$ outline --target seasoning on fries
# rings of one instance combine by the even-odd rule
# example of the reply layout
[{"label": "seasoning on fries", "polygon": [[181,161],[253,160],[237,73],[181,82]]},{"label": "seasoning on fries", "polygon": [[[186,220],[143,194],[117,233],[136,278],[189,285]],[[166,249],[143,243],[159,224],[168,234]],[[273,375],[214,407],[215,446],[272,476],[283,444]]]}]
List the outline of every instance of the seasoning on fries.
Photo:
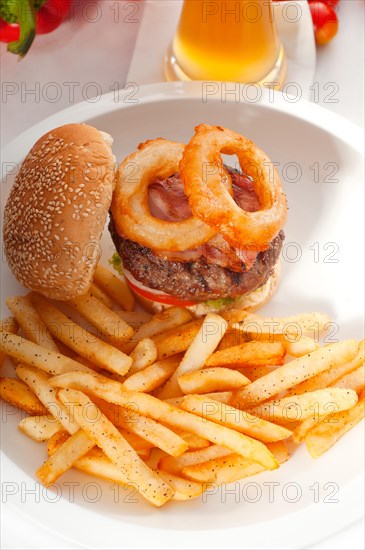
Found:
[{"label": "seasoning on fries", "polygon": [[0,378],[0,397],[5,401],[26,412],[31,415],[43,415],[47,414],[47,410],[40,400],[38,398],[29,388],[27,384],[16,378]]},{"label": "seasoning on fries", "polygon": [[48,441],[57,433],[62,429],[62,424],[51,415],[46,414],[41,416],[30,416],[22,419],[18,425],[19,430],[26,435],[35,441],[42,442]]},{"label": "seasoning on fries", "polygon": [[[17,333],[18,329],[18,325],[14,318],[10,317],[7,318],[2,320],[0,320],[0,332],[5,331],[9,333]],[[0,369],[8,356],[2,351],[0,351]]]},{"label": "seasoning on fries", "polygon": [[252,403],[252,404],[264,401],[283,391],[291,388],[323,371],[350,360],[355,356],[358,348],[358,342],[355,340],[347,340],[342,342],[337,343],[326,346],[314,352],[298,358],[282,366],[261,378],[253,382],[241,390],[237,392],[233,399],[242,404]]},{"label": "seasoning on fries", "polygon": [[[317,457],[327,450],[364,416],[364,341],[349,340],[322,347],[309,336],[313,322],[323,329],[328,321],[328,316],[317,314],[268,319],[278,327],[273,335],[262,332],[260,337],[252,333],[252,321],[264,331],[268,321],[250,313],[234,311],[193,320],[189,311],[177,306],[152,317],[143,313],[116,310],[106,274],[101,271],[96,292],[92,289],[83,297],[73,299],[68,305],[99,330],[104,341],[93,336],[93,342],[80,336],[85,333],[82,325],[68,319],[54,303],[36,296],[8,299],[13,318],[0,323],[0,351],[17,362],[14,378],[1,378],[0,397],[31,415],[21,420],[19,430],[35,441],[48,443],[49,457],[37,472],[38,478],[48,487],[71,468],[125,485],[134,484],[147,501],[158,507],[171,500],[186,500],[199,497],[211,483],[219,484],[228,483],[274,469],[290,458],[286,441],[298,444],[304,440],[311,455]],[[289,329],[295,321],[304,333],[295,339]],[[114,321],[120,324],[119,338],[111,339]],[[65,318],[72,328],[73,338],[62,328]],[[153,449],[161,455],[156,464],[153,460]],[[286,354],[295,358],[283,364]],[[19,325],[25,337],[16,335]],[[36,324],[42,329],[35,334]]]},{"label": "seasoning on fries", "polygon": [[26,296],[18,296],[6,299],[6,304],[21,328],[24,335],[28,340],[54,351],[58,351],[58,348],[46,326],[32,302],[30,295]]}]

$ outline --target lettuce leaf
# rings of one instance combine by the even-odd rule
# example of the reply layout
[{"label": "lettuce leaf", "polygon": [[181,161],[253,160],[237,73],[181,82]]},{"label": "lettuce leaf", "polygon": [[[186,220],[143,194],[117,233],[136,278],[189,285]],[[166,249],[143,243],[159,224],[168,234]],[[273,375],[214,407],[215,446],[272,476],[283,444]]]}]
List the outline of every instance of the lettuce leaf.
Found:
[{"label": "lettuce leaf", "polygon": [[207,306],[213,309],[219,309],[229,304],[233,303],[236,299],[232,297],[224,297],[226,298],[222,298],[213,300],[208,300],[206,303]]},{"label": "lettuce leaf", "polygon": [[118,253],[116,251],[111,258],[109,260],[109,264],[117,271],[120,276],[123,276],[124,272],[123,271],[123,266],[122,261]]}]

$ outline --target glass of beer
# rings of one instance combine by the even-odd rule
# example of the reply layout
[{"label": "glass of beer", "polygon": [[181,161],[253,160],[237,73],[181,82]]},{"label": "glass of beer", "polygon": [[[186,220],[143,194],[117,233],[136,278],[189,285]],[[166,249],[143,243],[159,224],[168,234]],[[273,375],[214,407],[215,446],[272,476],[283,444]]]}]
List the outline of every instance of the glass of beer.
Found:
[{"label": "glass of beer", "polygon": [[257,83],[261,85],[269,85],[277,89],[282,87],[286,72],[286,60],[284,50],[276,31],[271,0],[184,0],[177,31],[168,50],[165,61],[165,76],[167,80],[210,80],[233,81],[245,83]]}]

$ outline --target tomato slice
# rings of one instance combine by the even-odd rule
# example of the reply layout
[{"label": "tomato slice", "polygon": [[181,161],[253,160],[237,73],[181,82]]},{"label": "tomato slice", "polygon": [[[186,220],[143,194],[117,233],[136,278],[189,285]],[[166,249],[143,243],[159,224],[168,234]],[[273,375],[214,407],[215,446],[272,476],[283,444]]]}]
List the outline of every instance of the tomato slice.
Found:
[{"label": "tomato slice", "polygon": [[131,281],[128,273],[124,273],[126,279],[129,285],[134,292],[144,298],[155,302],[167,305],[185,307],[192,306],[196,305],[196,302],[190,301],[184,301],[171,295],[159,292],[159,291],[154,292],[154,290],[146,287],[141,288],[141,285],[138,285]]}]

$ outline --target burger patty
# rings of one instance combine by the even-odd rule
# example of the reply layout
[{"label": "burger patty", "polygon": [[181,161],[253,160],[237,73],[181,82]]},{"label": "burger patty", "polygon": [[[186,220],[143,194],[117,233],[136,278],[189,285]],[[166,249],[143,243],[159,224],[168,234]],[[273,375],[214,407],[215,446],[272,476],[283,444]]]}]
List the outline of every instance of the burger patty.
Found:
[{"label": "burger patty", "polygon": [[237,272],[230,269],[208,263],[204,257],[192,262],[183,262],[167,260],[154,254],[152,250],[133,241],[121,237],[116,230],[111,213],[109,228],[116,249],[123,262],[123,266],[140,282],[149,288],[159,290],[183,300],[190,300],[198,302],[227,297],[234,297],[249,293],[259,288],[265,284],[272,273],[273,269],[279,258],[284,238],[284,234],[282,230],[271,243],[268,249],[259,253],[252,267],[247,271]]}]

